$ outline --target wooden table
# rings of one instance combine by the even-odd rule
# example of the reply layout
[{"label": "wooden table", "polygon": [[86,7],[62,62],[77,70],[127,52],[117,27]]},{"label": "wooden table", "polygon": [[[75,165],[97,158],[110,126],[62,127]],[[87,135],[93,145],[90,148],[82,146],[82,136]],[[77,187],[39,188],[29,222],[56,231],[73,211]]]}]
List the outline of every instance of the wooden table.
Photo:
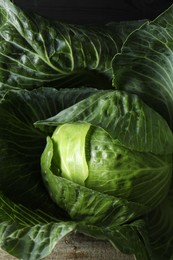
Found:
[{"label": "wooden table", "polygon": [[[44,258],[44,260],[77,260],[75,259],[82,260],[134,260],[134,256],[129,256],[121,253],[117,250],[113,248],[113,247],[109,242],[103,241],[99,241],[89,237],[79,234],[72,234],[67,236],[59,242],[52,252],[48,257]],[[2,250],[0,250],[0,260],[15,260],[18,258],[13,257]]]}]

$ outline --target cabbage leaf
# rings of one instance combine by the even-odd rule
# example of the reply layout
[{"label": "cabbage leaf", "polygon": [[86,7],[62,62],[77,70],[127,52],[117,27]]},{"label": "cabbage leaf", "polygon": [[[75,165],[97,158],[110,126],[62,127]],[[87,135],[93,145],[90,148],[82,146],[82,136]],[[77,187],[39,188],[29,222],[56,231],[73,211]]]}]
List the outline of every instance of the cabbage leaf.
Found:
[{"label": "cabbage leaf", "polygon": [[142,152],[150,152],[158,154],[171,154],[173,150],[173,134],[165,120],[157,113],[143,102],[140,99],[137,95],[128,94],[124,92],[116,91],[103,91],[94,94],[92,97],[86,98],[80,102],[62,111],[53,117],[35,122],[35,126],[45,131],[50,126],[57,126],[61,124],[73,122],[85,122],[90,123],[96,126],[99,126],[106,130],[113,138],[118,140],[120,144],[131,149]]},{"label": "cabbage leaf", "polygon": [[153,21],[145,23],[140,29],[133,32],[123,44],[121,55],[116,55],[113,61],[113,66],[114,78],[113,83],[116,89],[121,89],[131,93],[134,93],[141,97],[146,103],[161,114],[168,122],[171,128],[173,127],[173,68],[172,64],[173,58],[173,46],[172,42],[173,34],[173,25],[172,21],[173,13],[173,5]]},{"label": "cabbage leaf", "polygon": [[130,22],[127,27],[127,23],[111,23],[110,25],[96,26],[89,25],[87,26],[67,24],[46,19],[37,15],[28,15],[15,5],[9,0],[0,0],[0,89],[7,89],[11,88],[15,89],[24,88],[31,89],[45,86],[66,87],[93,86],[99,88],[111,88],[112,70],[112,59],[121,49],[123,42],[130,32],[141,26],[145,21]]}]

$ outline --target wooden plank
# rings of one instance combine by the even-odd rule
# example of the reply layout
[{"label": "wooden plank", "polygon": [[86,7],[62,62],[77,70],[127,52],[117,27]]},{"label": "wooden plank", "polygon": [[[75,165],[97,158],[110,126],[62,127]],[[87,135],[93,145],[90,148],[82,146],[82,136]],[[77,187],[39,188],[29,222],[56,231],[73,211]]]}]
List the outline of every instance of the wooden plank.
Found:
[{"label": "wooden plank", "polygon": [[[134,257],[123,254],[114,248],[113,247],[109,242],[105,241],[100,241],[81,234],[72,234],[67,236],[58,243],[51,254],[47,257],[43,259],[46,260],[76,260],[74,259],[83,260],[134,260]],[[2,250],[0,250],[0,260],[15,260],[18,259],[8,254]]]}]

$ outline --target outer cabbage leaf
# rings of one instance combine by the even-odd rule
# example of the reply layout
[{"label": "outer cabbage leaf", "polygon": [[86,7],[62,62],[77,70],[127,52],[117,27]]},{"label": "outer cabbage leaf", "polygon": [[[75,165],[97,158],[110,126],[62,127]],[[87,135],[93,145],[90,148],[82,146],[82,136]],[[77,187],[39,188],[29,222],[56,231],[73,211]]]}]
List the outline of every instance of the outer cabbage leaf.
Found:
[{"label": "outer cabbage leaf", "polygon": [[48,215],[43,212],[30,210],[26,207],[19,205],[15,204],[0,193],[0,244],[1,248],[5,250],[9,253],[21,259],[25,259],[36,260],[41,259],[51,253],[51,252],[58,241],[66,235],[76,229],[76,223],[71,221],[61,221]]},{"label": "outer cabbage leaf", "polygon": [[117,91],[103,91],[97,93],[70,107],[64,110],[52,117],[35,123],[35,126],[45,131],[50,126],[57,126],[61,124],[73,122],[86,122],[96,126],[100,126],[110,134],[113,139],[116,139],[119,144],[133,150],[143,152],[151,152],[157,154],[171,154],[173,150],[173,134],[165,120],[160,115],[140,100],[138,96]]},{"label": "outer cabbage leaf", "polygon": [[0,78],[1,88],[24,88],[31,89],[41,86],[72,87],[70,86],[80,87],[83,83],[88,86],[91,85],[98,88],[110,88],[112,76],[112,59],[121,49],[123,42],[129,33],[139,27],[144,21],[129,22],[128,27],[126,23],[97,26],[92,26],[72,25],[51,21],[37,15],[30,16],[24,13],[21,9],[17,7],[9,0],[0,0]]},{"label": "outer cabbage leaf", "polygon": [[127,224],[125,224],[118,226],[114,226],[100,227],[91,225],[87,225],[80,222],[76,229],[80,232],[90,236],[96,237],[98,239],[109,239],[109,240],[114,247],[119,249],[123,252],[127,254],[133,254],[137,260],[150,260],[151,258],[151,249],[149,243],[148,237],[147,228],[143,220],[141,218],[140,220],[136,220]]},{"label": "outer cabbage leaf", "polygon": [[[112,32],[116,33],[116,34],[121,40],[121,46],[119,47],[122,47],[124,43],[127,39],[131,33],[132,33],[136,30],[140,29],[140,27],[146,23],[147,23],[147,20],[132,20],[130,21],[111,22],[106,25],[110,27],[108,28],[112,30]],[[119,52],[121,52],[121,49],[119,49]]]},{"label": "outer cabbage leaf", "polygon": [[173,68],[172,64],[173,58],[173,46],[172,42],[173,34],[173,26],[172,22],[173,16],[173,6],[172,6],[163,13],[155,20],[144,25],[129,36],[123,46],[121,55],[117,55],[114,59],[113,63],[114,79],[114,85],[116,89],[121,89],[131,93],[134,93],[138,95],[149,105],[161,114],[167,121],[172,129],[173,125]]},{"label": "outer cabbage leaf", "polygon": [[59,91],[49,88],[41,88],[41,89],[30,91],[25,90],[17,91],[10,91],[1,99],[0,106],[0,189],[8,196],[16,201],[33,208],[41,207],[43,209],[49,210],[52,212],[56,212],[56,207],[54,207],[42,183],[40,172],[40,157],[45,146],[46,140],[46,134],[40,131],[33,126],[34,122],[39,119],[43,119],[55,114],[59,111],[95,92],[96,90],[83,89],[77,90],[65,90]]},{"label": "outer cabbage leaf", "polygon": [[158,207],[148,215],[146,219],[146,223],[148,228],[149,235],[151,248],[153,253],[152,258],[154,260],[158,260],[173,259],[173,183],[168,194],[168,195],[165,199],[160,205],[159,207]]}]

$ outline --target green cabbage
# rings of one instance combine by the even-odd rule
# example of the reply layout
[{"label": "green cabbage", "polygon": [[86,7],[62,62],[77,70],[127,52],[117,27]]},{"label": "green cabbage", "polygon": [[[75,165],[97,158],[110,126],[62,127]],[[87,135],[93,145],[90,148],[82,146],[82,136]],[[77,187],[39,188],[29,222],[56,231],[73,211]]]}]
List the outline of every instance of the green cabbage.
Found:
[{"label": "green cabbage", "polygon": [[[172,173],[172,158],[171,149],[173,149],[173,135],[165,121],[153,110],[140,101],[136,96],[118,92],[106,92],[102,96],[96,94],[65,110],[54,117],[42,122],[36,124],[51,124],[56,125],[60,124],[55,130],[51,138],[47,139],[49,143],[52,142],[52,156],[50,170],[56,175],[88,188],[94,190],[113,196],[135,202],[146,206],[149,211],[159,205],[166,196],[169,191]],[[114,128],[119,123],[119,127],[123,130],[124,124],[126,120],[126,132],[132,137],[132,132],[136,132],[136,147],[129,146],[129,140],[124,140],[122,144],[117,128],[112,135],[107,129]],[[46,147],[43,157],[42,162],[43,179],[46,175],[47,169],[45,167],[46,154],[50,152]],[[149,142],[153,145],[151,151],[146,151],[147,137]],[[160,125],[165,132],[152,133],[154,129],[159,129]],[[106,110],[107,114],[105,120],[95,124],[96,119],[104,118]],[[144,146],[139,149],[138,146],[145,136]],[[155,148],[158,146],[159,141],[165,139],[161,144],[160,151]],[[167,153],[165,153],[161,146],[167,146]],[[115,111],[123,107],[124,105],[124,110]],[[151,130],[151,137],[147,136]],[[56,191],[52,196],[57,196]],[[142,129],[144,123],[146,129]],[[166,142],[166,136],[170,139]],[[73,117],[77,115],[77,119]],[[154,138],[155,144],[152,142]],[[134,116],[134,121],[131,120]]]},{"label": "green cabbage", "polygon": [[30,260],[39,260],[50,254],[58,241],[71,232],[79,232],[97,239],[107,240],[124,253],[134,255],[137,260],[173,260],[173,184],[172,180],[173,136],[173,47],[172,6],[153,21],[114,22],[101,26],[72,25],[46,19],[35,14],[31,15],[24,12],[9,0],[0,0],[0,247],[19,259]]}]

